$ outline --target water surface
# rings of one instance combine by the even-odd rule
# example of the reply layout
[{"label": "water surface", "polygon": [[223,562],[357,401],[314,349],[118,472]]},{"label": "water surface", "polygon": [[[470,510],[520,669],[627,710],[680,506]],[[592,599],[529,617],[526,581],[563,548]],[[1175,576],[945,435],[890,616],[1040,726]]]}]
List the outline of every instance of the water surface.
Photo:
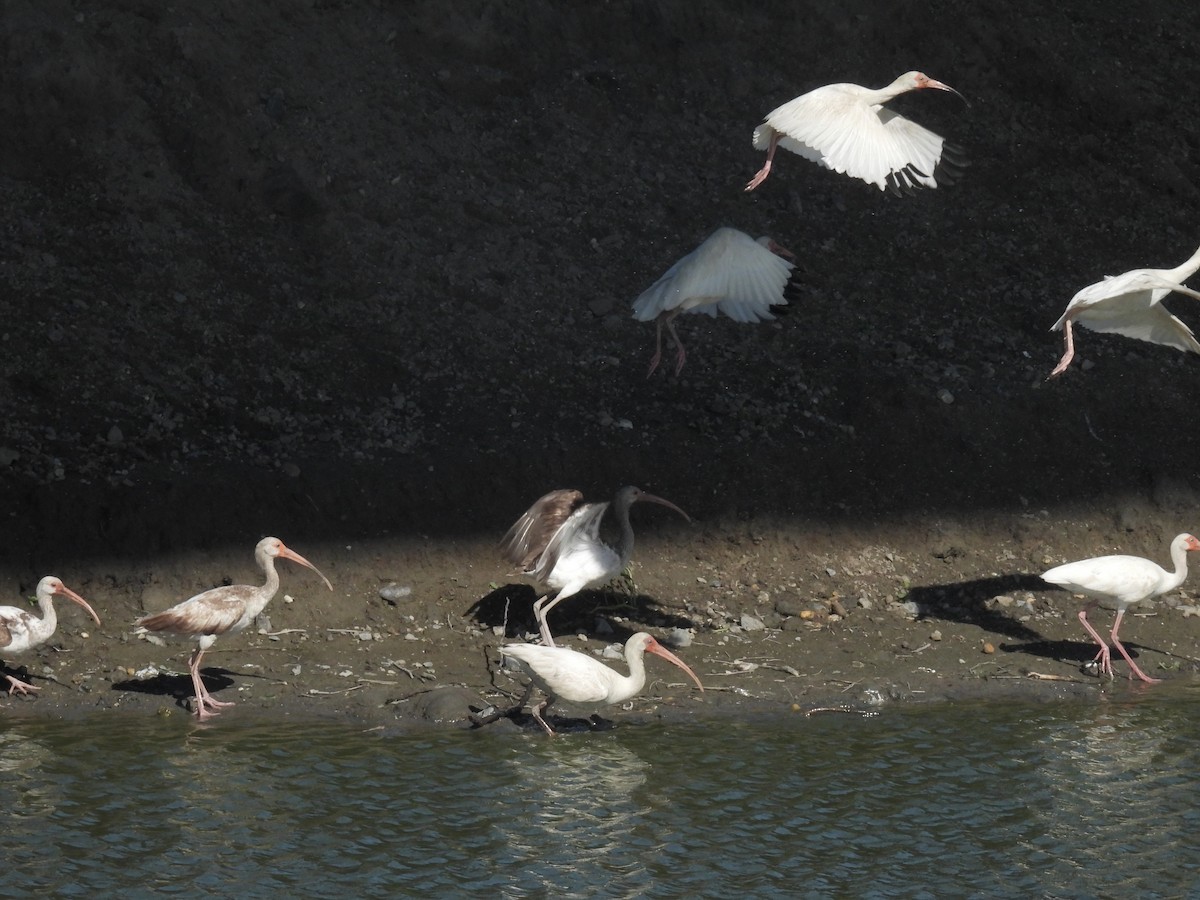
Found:
[{"label": "water surface", "polygon": [[476,732],[391,736],[328,724],[239,726],[101,716],[70,723],[0,720],[0,779],[7,801],[0,831],[9,870],[5,894],[327,897],[488,893],[500,896],[735,897],[782,895],[883,897],[1182,896],[1200,891],[1200,820],[1193,783],[1200,741],[1192,687],[1088,704],[891,707],[870,720],[844,715],[688,725],[623,725],[610,732],[545,736]]}]

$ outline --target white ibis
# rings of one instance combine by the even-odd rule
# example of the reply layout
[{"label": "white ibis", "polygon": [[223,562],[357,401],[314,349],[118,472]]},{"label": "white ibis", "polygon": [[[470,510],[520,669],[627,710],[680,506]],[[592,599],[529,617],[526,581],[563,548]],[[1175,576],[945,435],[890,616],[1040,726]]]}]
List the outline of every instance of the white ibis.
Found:
[{"label": "white ibis", "polygon": [[676,375],[682,370],[687,354],[673,326],[673,319],[682,312],[697,312],[716,317],[719,312],[738,322],[751,323],[774,319],[770,307],[788,304],[785,294],[795,265],[783,258],[794,259],[794,255],[768,237],[753,238],[737,229],[722,226],[693,251],[679,260],[634,302],[634,318],[639,321],[657,320],[656,350],[649,367],[648,376],[655,371],[661,359],[662,329],[667,328],[677,348]]},{"label": "white ibis", "polygon": [[1072,324],[1076,322],[1098,332],[1113,333],[1175,348],[1184,351],[1200,353],[1200,346],[1189,327],[1165,309],[1160,303],[1171,292],[1181,293],[1200,299],[1200,293],[1181,284],[1200,268],[1200,247],[1191,258],[1173,269],[1136,269],[1117,276],[1107,276],[1101,281],[1084,288],[1074,295],[1063,314],[1050,330],[1064,330],[1065,353],[1048,378],[1058,376],[1069,367],[1074,355]]},{"label": "white ibis", "polygon": [[629,667],[629,675],[622,675],[591,656],[566,648],[528,644],[513,644],[500,647],[500,653],[505,657],[515,660],[519,668],[530,677],[531,683],[521,703],[523,707],[535,685],[547,698],[533,709],[534,718],[549,735],[556,734],[541,715],[558,699],[576,703],[607,704],[619,703],[638,694],[644,686],[646,678],[644,654],[651,653],[664,658],[685,671],[703,692],[703,685],[692,670],[648,633],[640,632],[633,635],[625,642],[624,655]]},{"label": "white ibis", "polygon": [[326,577],[310,562],[274,537],[265,537],[255,547],[255,559],[267,578],[263,586],[237,585],[221,586],[198,594],[164,611],[137,619],[136,624],[146,631],[163,633],[198,641],[198,646],[189,659],[189,670],[196,694],[196,715],[201,722],[217,713],[215,709],[235,704],[213,699],[205,687],[199,669],[202,656],[221,635],[238,633],[247,627],[277,592],[280,583],[274,560],[280,557],[294,561],[316,572],[332,592],[332,586]]},{"label": "white ibis", "polygon": [[[42,616],[39,620],[31,611],[10,606],[0,607],[0,651],[18,653],[28,650],[45,642],[55,633],[57,626],[57,616],[53,606],[53,596],[62,596],[80,605],[100,625],[100,620],[90,605],[79,595],[65,586],[61,580],[54,576],[45,576],[40,581],[36,590],[37,603]],[[4,675],[10,685],[8,693],[10,697],[15,691],[24,694],[41,689],[17,679],[11,675]]]},{"label": "white ibis", "polygon": [[610,506],[609,502],[583,503],[583,494],[576,490],[555,490],[541,497],[505,534],[500,546],[503,557],[546,586],[559,589],[551,600],[549,592],[534,603],[534,611],[545,647],[555,647],[546,618],[549,611],[563,600],[590,586],[603,584],[620,574],[628,563],[634,547],[634,536],[629,517],[630,506],[636,501],[647,501],[669,507],[691,522],[686,513],[669,501],[630,485],[618,490],[611,505],[621,530],[621,536],[615,547],[603,542],[599,535],[601,521]]},{"label": "white ibis", "polygon": [[1093,598],[1092,602],[1079,613],[1080,622],[1100,647],[1097,657],[1102,674],[1113,675],[1109,647],[1086,619],[1087,610],[1098,605],[1117,610],[1110,636],[1112,643],[1129,664],[1132,672],[1143,681],[1153,683],[1159,680],[1145,675],[1133,660],[1118,639],[1118,631],[1125,611],[1129,606],[1173,590],[1181,585],[1188,575],[1187,552],[1200,549],[1200,540],[1184,532],[1173,539],[1170,549],[1175,571],[1169,572],[1150,560],[1130,555],[1108,555],[1065,564],[1051,569],[1041,576],[1045,581]]},{"label": "white ibis", "polygon": [[896,193],[912,193],[922,187],[935,188],[941,183],[951,184],[966,162],[961,149],[945,142],[939,135],[885,108],[883,104],[904,93],[922,88],[950,91],[965,100],[956,90],[915,70],[901,75],[889,86],[874,90],[856,84],[838,83],[816,88],[771,111],[753,133],[754,148],[767,151],[766,162],[745,188],[752,191],[768,177],[777,145],[826,167]]}]

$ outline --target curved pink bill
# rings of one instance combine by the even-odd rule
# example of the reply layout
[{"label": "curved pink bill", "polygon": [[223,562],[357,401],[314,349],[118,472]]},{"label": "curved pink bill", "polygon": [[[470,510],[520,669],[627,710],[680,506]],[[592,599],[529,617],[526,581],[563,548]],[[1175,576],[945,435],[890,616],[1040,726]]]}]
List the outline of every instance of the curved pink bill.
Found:
[{"label": "curved pink bill", "polygon": [[282,545],[278,555],[280,556],[289,559],[311,569],[322,579],[331,592],[333,589],[331,583],[318,568],[302,556],[294,551]]},{"label": "curved pink bill", "polygon": [[970,103],[959,91],[944,83],[928,77],[922,86],[928,88],[938,89],[953,93],[961,99],[966,106],[970,107]]},{"label": "curved pink bill", "polygon": [[636,498],[640,501],[647,501],[656,503],[667,507],[675,511],[691,524],[692,521],[689,516],[681,509],[670,501],[652,494],[643,492]]},{"label": "curved pink bill", "polygon": [[665,659],[685,671],[693,680],[703,693],[704,690],[703,685],[693,671],[680,659],[664,647],[657,640],[653,639],[645,646],[645,652],[652,653]]},{"label": "curved pink bill", "polygon": [[79,595],[64,585],[58,590],[55,593],[72,601],[84,608],[93,619],[97,625],[102,625],[98,616],[89,604]]}]

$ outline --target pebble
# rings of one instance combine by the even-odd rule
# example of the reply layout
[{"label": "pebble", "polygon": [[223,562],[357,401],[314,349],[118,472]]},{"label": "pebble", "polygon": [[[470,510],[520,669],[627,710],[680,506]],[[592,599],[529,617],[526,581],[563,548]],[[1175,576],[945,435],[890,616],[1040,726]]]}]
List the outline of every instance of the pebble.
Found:
[{"label": "pebble", "polygon": [[982,645],[982,652],[985,654],[994,654],[996,649],[994,645],[990,642],[984,641]]},{"label": "pebble", "polygon": [[929,636],[929,640],[936,642],[942,640],[942,633],[938,630],[934,630]]},{"label": "pebble", "polygon": [[671,629],[664,638],[663,642],[669,646],[678,649],[685,648],[691,645],[693,641],[693,636],[691,631],[685,628],[677,627]]},{"label": "pebble", "polygon": [[391,582],[380,588],[379,593],[382,598],[390,602],[394,603],[404,598],[409,597],[412,593],[412,587],[407,585],[400,585],[395,582]]},{"label": "pebble", "polygon": [[746,631],[760,631],[765,629],[765,625],[761,619],[744,613],[741,617],[740,623],[742,628]]}]

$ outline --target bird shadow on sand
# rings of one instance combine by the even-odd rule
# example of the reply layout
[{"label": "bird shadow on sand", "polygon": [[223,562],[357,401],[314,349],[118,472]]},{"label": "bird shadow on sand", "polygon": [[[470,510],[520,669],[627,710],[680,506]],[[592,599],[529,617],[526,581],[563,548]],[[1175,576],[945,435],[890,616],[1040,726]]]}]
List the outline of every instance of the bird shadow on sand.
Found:
[{"label": "bird shadow on sand", "polygon": [[[195,693],[190,675],[184,674],[175,675],[160,673],[151,677],[142,679],[133,678],[113,683],[112,690],[119,691],[173,697],[179,707],[187,708]],[[216,667],[205,667],[201,671],[206,686],[210,692],[215,693],[232,686],[235,682],[232,676],[249,677],[255,676]]]},{"label": "bird shadow on sand", "polygon": [[1010,574],[947,584],[912,587],[904,599],[916,603],[918,620],[934,618],[941,620],[974,624],[991,632],[1013,638],[1035,641],[1044,640],[1040,634],[1017,619],[1019,611],[1016,607],[988,608],[987,601],[1018,591],[1043,591],[1049,588],[1039,576],[1027,574]]},{"label": "bird shadow on sand", "polygon": [[[620,615],[626,619],[625,627],[608,622],[611,634],[602,635],[615,641],[629,636],[641,626],[661,628],[695,628],[693,620],[660,608],[651,597],[641,594],[585,590],[566,599],[551,611],[549,621],[554,634],[596,633],[597,619],[607,615]],[[499,586],[475,602],[466,612],[475,622],[490,628],[503,627],[506,638],[517,638],[539,631],[532,611],[539,594],[529,585],[516,583]]]}]

